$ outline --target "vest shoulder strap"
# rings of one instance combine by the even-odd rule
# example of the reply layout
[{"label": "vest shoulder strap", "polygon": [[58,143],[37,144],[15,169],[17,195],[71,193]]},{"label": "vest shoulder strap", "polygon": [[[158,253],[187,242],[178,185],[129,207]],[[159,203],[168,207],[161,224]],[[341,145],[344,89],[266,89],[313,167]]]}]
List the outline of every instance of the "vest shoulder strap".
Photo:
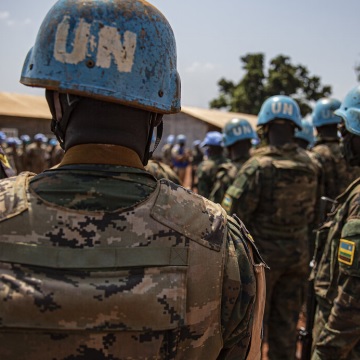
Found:
[{"label": "vest shoulder strap", "polygon": [[227,217],[225,212],[220,205],[212,202],[203,197],[192,192],[165,179],[161,179],[160,184],[161,188],[151,212],[152,218],[193,240],[213,250],[220,251],[223,242],[227,221]]}]

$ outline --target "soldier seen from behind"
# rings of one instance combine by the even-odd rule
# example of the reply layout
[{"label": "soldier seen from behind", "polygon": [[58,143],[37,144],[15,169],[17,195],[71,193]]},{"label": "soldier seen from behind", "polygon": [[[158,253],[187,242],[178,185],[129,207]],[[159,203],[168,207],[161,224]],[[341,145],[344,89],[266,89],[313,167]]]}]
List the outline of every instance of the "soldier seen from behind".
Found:
[{"label": "soldier seen from behind", "polygon": [[323,98],[316,102],[312,115],[312,122],[317,131],[316,141],[312,149],[317,159],[322,165],[324,173],[324,186],[325,196],[334,199],[344,191],[351,182],[360,176],[360,167],[347,164],[341,153],[340,146],[340,139],[338,135],[338,126],[342,119],[333,112],[340,108],[341,103],[338,99]]},{"label": "soldier seen from behind", "polygon": [[[317,303],[317,308],[313,333],[314,351],[311,360],[336,360],[340,359],[349,360],[360,358],[360,333],[359,329],[360,319],[360,218],[360,178],[358,178],[336,199],[337,204],[327,220],[317,233],[317,249],[315,255],[314,285]],[[335,115],[339,116],[344,123],[340,125],[342,137],[342,149],[346,162],[351,166],[360,166],[360,89],[358,85],[347,94],[340,108],[335,111]],[[321,241],[325,245],[320,245]]]},{"label": "soldier seen from behind", "polygon": [[26,161],[26,170],[37,174],[49,168],[49,155],[46,144],[47,143],[47,139],[45,135],[41,133],[37,133],[39,134],[34,135],[33,142],[27,146]]},{"label": "soldier seen from behind", "polygon": [[312,124],[309,120],[305,119],[302,119],[301,123],[302,129],[297,129],[295,130],[294,141],[302,148],[306,150],[310,150],[314,144],[315,139],[314,132],[314,128]]},{"label": "soldier seen from behind", "polygon": [[45,88],[47,101],[53,118],[51,128],[66,152],[59,166],[36,175],[26,172],[18,176],[0,181],[0,303],[0,345],[2,359],[56,359],[259,359],[264,290],[264,265],[252,239],[240,220],[228,216],[221,207],[165,179],[158,181],[144,168],[153,151],[150,145],[155,128],[157,145],[161,139],[163,115],[180,112],[180,80],[176,67],[176,46],[172,29],[163,14],[151,4],[142,0],[90,0],[82,2],[74,0],[60,0],[51,9],[43,21],[34,45],[24,63],[21,81],[25,85]]},{"label": "soldier seen from behind", "polygon": [[176,136],[175,143],[171,150],[172,166],[174,170],[178,176],[182,185],[183,185],[185,181],[186,171],[190,163],[190,151],[186,146],[187,138],[184,134],[180,134]]},{"label": "soldier seen from behind", "polygon": [[175,141],[175,136],[171,134],[166,138],[166,144],[163,146],[161,150],[162,154],[162,161],[166,164],[170,166],[172,166],[172,149],[174,145]]},{"label": "soldier seen from behind", "polygon": [[269,346],[268,357],[272,360],[287,360],[295,358],[298,319],[303,299],[303,290],[308,272],[309,259],[307,238],[309,223],[313,220],[318,188],[317,180],[318,176],[317,169],[308,154],[294,142],[294,133],[296,128],[301,129],[301,118],[298,104],[288,96],[272,96],[264,102],[258,116],[258,124],[264,137],[263,141],[268,144],[254,151],[252,156],[241,168],[234,182],[228,189],[221,204],[229,214],[236,213],[243,221],[255,238],[271,270],[266,277],[267,296],[264,320],[265,336]]},{"label": "soldier seen from behind", "polygon": [[209,198],[210,194],[215,182],[216,174],[220,165],[230,161],[224,154],[223,141],[223,137],[221,133],[217,131],[211,131],[206,134],[204,139],[200,145],[205,150],[205,154],[204,159],[198,166],[197,173],[198,184],[197,185],[198,193],[204,197]]},{"label": "soldier seen from behind", "polygon": [[209,197],[210,200],[217,203],[221,203],[227,189],[233,182],[242,165],[250,158],[250,151],[252,147],[252,141],[258,138],[257,137],[256,133],[249,122],[244,119],[236,119],[236,118],[229,121],[225,126],[223,130],[223,143],[226,150],[231,161],[220,165],[215,176],[214,184]]}]

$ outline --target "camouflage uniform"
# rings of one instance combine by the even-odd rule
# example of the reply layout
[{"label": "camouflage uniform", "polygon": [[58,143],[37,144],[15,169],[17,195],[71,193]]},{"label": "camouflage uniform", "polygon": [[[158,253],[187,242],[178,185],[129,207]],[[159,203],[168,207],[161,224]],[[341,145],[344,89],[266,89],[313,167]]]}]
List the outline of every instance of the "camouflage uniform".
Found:
[{"label": "camouflage uniform", "polygon": [[231,161],[223,155],[217,155],[215,156],[209,156],[209,158],[201,162],[198,167],[197,172],[198,183],[197,186],[199,194],[207,198],[209,198],[212,189],[214,185],[216,174],[220,165]]},{"label": "camouflage uniform", "polygon": [[174,145],[172,144],[165,144],[162,149],[162,158],[164,163],[170,166],[172,165],[172,149]]},{"label": "camouflage uniform", "polygon": [[[311,360],[360,359],[360,333],[359,329],[360,319],[360,302],[359,298],[360,290],[360,257],[359,253],[360,245],[360,213],[359,209],[360,199],[360,178],[351,184],[346,191],[337,199],[338,205],[324,225],[319,230],[317,236],[318,245],[316,255],[319,260],[315,265],[315,277],[314,286],[318,305],[313,334],[315,349]],[[321,242],[325,242],[325,247],[321,246]],[[325,248],[319,252],[318,248]]]},{"label": "camouflage uniform", "polygon": [[350,183],[360,176],[360,167],[357,166],[353,167],[347,164],[341,153],[339,141],[338,139],[323,138],[318,140],[315,145],[311,150],[315,155],[317,159],[322,165],[324,174],[324,187],[325,195],[333,199],[334,199],[347,189]]},{"label": "camouflage uniform", "polygon": [[35,173],[39,173],[43,171],[48,168],[49,168],[48,162],[49,158],[49,155],[45,145],[41,144],[39,147],[36,143],[32,143],[32,144],[28,146],[27,151],[26,157],[27,161],[26,170]]},{"label": "camouflage uniform", "polygon": [[0,145],[0,179],[1,179],[13,176],[15,175],[15,171],[12,169],[4,151]]},{"label": "camouflage uniform", "polygon": [[227,216],[221,207],[167,180],[156,181],[143,167],[136,153],[120,146],[78,145],[68,150],[59,167],[33,177],[28,173],[0,181],[0,302],[0,344],[2,359],[13,359],[246,359],[259,359],[262,310],[264,265],[259,256],[251,237],[241,222]]},{"label": "camouflage uniform", "polygon": [[265,146],[255,151],[253,156],[243,165],[233,184],[227,190],[222,205],[229,214],[235,213],[240,216],[255,238],[265,260],[269,265],[271,270],[266,278],[267,295],[264,322],[269,344],[269,359],[291,359],[295,358],[296,327],[302,301],[302,290],[307,276],[309,259],[307,249],[308,225],[314,217],[315,200],[317,196],[318,187],[317,182],[318,175],[316,167],[306,152],[295,144],[287,144],[282,147]]},{"label": "camouflage uniform", "polygon": [[216,203],[221,203],[228,188],[234,181],[238,172],[242,166],[248,159],[249,157],[243,158],[228,162],[220,165],[215,176],[215,181],[213,187],[209,196],[209,200],[210,200]]},{"label": "camouflage uniform", "polygon": [[157,160],[152,159],[151,158],[145,168],[148,171],[157,179],[161,179],[165,178],[170,180],[176,184],[181,185],[180,180],[175,171],[171,169],[171,167]]}]

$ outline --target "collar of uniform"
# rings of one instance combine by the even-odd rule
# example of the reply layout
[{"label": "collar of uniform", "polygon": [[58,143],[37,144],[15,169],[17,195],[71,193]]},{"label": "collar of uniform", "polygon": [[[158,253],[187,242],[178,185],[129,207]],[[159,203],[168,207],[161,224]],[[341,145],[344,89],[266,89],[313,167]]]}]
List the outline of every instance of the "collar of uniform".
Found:
[{"label": "collar of uniform", "polygon": [[105,144],[83,144],[74,146],[67,150],[59,166],[60,167],[65,165],[80,164],[98,164],[115,165],[131,167],[141,169],[145,169],[137,153],[130,149],[122,146]]}]

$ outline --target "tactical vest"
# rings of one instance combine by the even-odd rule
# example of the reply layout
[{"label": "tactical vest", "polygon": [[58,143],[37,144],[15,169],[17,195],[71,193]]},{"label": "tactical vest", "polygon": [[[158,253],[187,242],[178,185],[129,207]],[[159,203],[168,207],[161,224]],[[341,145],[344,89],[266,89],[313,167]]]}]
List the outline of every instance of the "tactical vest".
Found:
[{"label": "tactical vest", "polygon": [[308,225],[313,218],[317,192],[318,173],[314,164],[305,151],[299,148],[290,151],[276,150],[269,148],[268,151],[262,150],[261,156],[255,157],[258,165],[248,169],[247,174],[258,171],[259,180],[261,191],[259,203],[255,215],[254,223],[250,230],[256,239],[293,240],[306,240]]},{"label": "tactical vest", "polygon": [[[0,339],[1,357],[5,359],[81,358],[86,359],[215,359],[222,348],[221,313],[221,298],[226,238],[226,214],[222,208],[165,180],[160,181],[157,188],[146,200],[134,207],[113,212],[90,212],[67,209],[44,201],[29,189],[30,174],[23,173],[17,177],[1,180],[0,185]],[[65,238],[67,243],[73,246],[63,246]]]},{"label": "tactical vest", "polygon": [[[338,204],[329,215],[327,221],[317,230],[315,256],[315,266],[312,275],[314,279],[314,286],[318,301],[322,306],[330,311],[334,300],[337,295],[338,287],[339,267],[342,267],[342,271],[350,276],[360,277],[359,265],[357,260],[351,252],[347,250],[345,255],[349,255],[349,259],[338,259],[341,254],[339,247],[341,238],[345,245],[350,241],[354,243],[353,249],[359,252],[360,243],[358,236],[360,232],[360,222],[357,214],[352,214],[352,221],[347,221],[349,214],[349,205],[351,200],[360,193],[360,178],[351,184],[346,191],[341,196],[337,198]],[[352,238],[356,236],[356,241]]]}]

